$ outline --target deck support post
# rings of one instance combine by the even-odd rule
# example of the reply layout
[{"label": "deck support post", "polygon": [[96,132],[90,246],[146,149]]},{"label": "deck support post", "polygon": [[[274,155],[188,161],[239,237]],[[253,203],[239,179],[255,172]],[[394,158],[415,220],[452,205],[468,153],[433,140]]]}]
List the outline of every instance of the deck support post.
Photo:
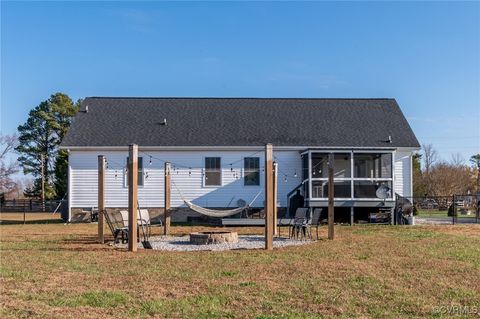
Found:
[{"label": "deck support post", "polygon": [[278,236],[279,232],[278,227],[278,208],[277,204],[278,198],[278,163],[274,161],[273,166],[273,197],[274,205],[273,209],[274,213],[273,222],[274,236]]},{"label": "deck support post", "polygon": [[98,200],[97,204],[98,210],[98,242],[102,244],[104,243],[104,221],[105,199],[105,159],[104,155],[99,155],[98,158]]},{"label": "deck support post", "polygon": [[171,188],[171,180],[170,182],[171,176],[171,165],[169,162],[165,162],[164,171],[164,216],[163,220],[164,228],[164,235],[168,235],[170,232],[171,217],[170,212]]},{"label": "deck support post", "polygon": [[350,207],[350,225],[353,226],[354,224],[354,207],[352,207],[354,206]]},{"label": "deck support post", "polygon": [[128,223],[129,227],[128,232],[128,251],[136,252],[138,247],[137,240],[137,214],[138,206],[137,202],[138,196],[138,146],[135,144],[131,144],[129,147],[128,172]]},{"label": "deck support post", "polygon": [[334,238],[334,157],[333,153],[330,153],[328,157],[328,239],[333,240]]},{"label": "deck support post", "polygon": [[264,166],[265,174],[265,209],[264,207],[265,215],[265,250],[273,250],[273,225],[274,205],[273,182],[273,165],[272,161],[273,155],[273,148],[271,143],[265,145],[265,168]]}]

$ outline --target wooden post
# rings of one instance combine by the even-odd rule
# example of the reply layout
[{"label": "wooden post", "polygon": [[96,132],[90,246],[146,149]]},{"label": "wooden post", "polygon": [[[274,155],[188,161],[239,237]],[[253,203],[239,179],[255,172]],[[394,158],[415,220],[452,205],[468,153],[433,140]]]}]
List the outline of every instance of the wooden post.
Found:
[{"label": "wooden post", "polygon": [[98,158],[98,204],[97,202],[98,210],[98,239],[99,243],[104,244],[104,220],[105,198],[105,158],[103,155],[99,155]]},{"label": "wooden post", "polygon": [[278,163],[274,161],[273,166],[273,197],[274,205],[273,212],[274,210],[273,216],[274,214],[273,223],[274,221],[273,227],[275,236],[278,236],[279,231],[278,230],[278,210],[277,206],[278,194]]},{"label": "wooden post", "polygon": [[138,189],[138,146],[135,144],[129,146],[128,176],[128,200],[129,216],[128,223],[129,227],[128,242],[128,251],[136,252],[138,247],[137,240],[137,213],[138,205],[137,207]]},{"label": "wooden post", "polygon": [[272,161],[273,153],[273,149],[272,144],[266,144],[265,149],[265,213],[265,250],[273,250],[273,220],[274,208],[273,179],[273,165]]},{"label": "wooden post", "polygon": [[41,154],[41,199],[42,211],[45,212],[45,165],[44,156],[45,155]]},{"label": "wooden post", "polygon": [[170,226],[171,222],[170,209],[171,187],[170,189],[171,183],[170,181],[171,177],[170,172],[171,168],[171,164],[169,162],[165,162],[164,171],[164,221],[163,219],[164,227],[164,235],[168,235],[170,232]]},{"label": "wooden post", "polygon": [[334,157],[333,153],[330,153],[328,157],[328,239],[333,240],[334,238]]}]

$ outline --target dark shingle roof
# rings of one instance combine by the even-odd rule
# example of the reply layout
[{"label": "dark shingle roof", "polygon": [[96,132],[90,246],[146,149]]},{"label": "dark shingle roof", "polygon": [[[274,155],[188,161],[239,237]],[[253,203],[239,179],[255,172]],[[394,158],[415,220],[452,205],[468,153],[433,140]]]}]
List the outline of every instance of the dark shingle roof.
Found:
[{"label": "dark shingle roof", "polygon": [[[91,97],[84,100],[82,108],[75,117],[70,129],[61,146],[124,146],[135,143],[141,146],[259,146],[269,142],[277,146],[397,147],[418,147],[419,143],[395,100],[391,99],[328,99],[264,98],[121,98]],[[392,143],[387,143],[388,136],[392,136]],[[166,117],[167,125],[160,125]],[[88,113],[83,112],[88,105]]]}]

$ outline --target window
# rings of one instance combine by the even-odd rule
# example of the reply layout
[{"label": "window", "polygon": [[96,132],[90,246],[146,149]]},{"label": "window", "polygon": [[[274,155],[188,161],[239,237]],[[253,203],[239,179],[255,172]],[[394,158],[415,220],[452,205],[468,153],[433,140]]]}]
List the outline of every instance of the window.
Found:
[{"label": "window", "polygon": [[244,185],[247,186],[256,186],[260,185],[260,173],[259,169],[260,169],[259,161],[260,161],[259,157],[245,157],[244,160]]},{"label": "window", "polygon": [[220,157],[206,157],[205,160],[205,178],[204,182],[205,186],[221,186],[221,161]]},{"label": "window", "polygon": [[[143,157],[138,157],[137,161],[138,173],[138,186],[143,186],[144,184],[143,164]],[[128,177],[128,173],[126,173],[125,176],[126,176],[125,181],[126,179],[125,185],[128,186],[129,184]],[[128,170],[129,157],[127,157],[126,162],[126,167]]]}]

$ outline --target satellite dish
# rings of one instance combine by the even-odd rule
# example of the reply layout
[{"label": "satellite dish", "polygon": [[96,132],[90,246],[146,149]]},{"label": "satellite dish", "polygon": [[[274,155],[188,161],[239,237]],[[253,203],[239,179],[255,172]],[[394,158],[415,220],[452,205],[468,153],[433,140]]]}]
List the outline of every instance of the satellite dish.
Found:
[{"label": "satellite dish", "polygon": [[384,185],[381,185],[376,191],[376,196],[381,199],[385,199],[391,197],[391,190],[388,186]]},{"label": "satellite dish", "polygon": [[241,199],[240,199],[238,200],[237,201],[238,208],[239,207],[247,206],[245,205],[247,204],[245,200]]}]

